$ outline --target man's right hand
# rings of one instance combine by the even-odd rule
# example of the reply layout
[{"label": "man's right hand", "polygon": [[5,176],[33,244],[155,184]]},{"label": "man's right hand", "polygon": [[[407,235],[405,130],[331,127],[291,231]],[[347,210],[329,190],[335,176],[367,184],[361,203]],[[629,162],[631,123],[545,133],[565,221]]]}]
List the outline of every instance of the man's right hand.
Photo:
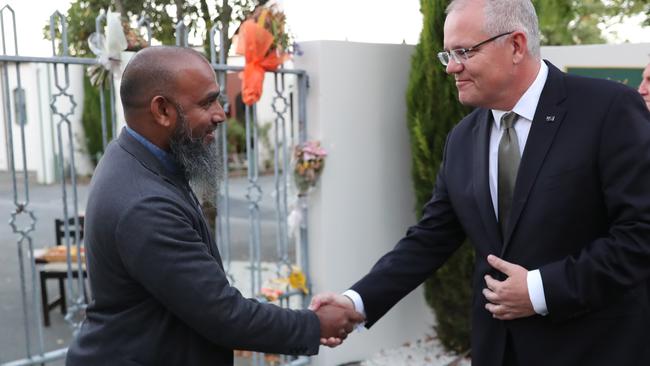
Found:
[{"label": "man's right hand", "polygon": [[320,304],[318,309],[314,310],[319,319],[321,329],[320,333],[321,339],[321,344],[334,347],[340,344],[354,328],[357,324],[365,320],[364,316],[358,313],[349,307],[344,307],[333,304]]}]

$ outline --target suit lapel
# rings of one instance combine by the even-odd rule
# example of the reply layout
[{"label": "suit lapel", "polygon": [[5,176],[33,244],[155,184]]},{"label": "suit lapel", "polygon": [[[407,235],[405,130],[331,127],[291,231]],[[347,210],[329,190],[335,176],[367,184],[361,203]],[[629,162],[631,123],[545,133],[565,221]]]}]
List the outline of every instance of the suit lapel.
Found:
[{"label": "suit lapel", "polygon": [[489,185],[489,142],[492,119],[488,110],[481,110],[476,119],[476,125],[474,126],[473,145],[475,146],[473,160],[473,187],[475,196],[480,213],[481,218],[491,243],[498,245],[501,241],[501,236],[494,211]]},{"label": "suit lapel", "polygon": [[567,111],[558,104],[565,99],[565,92],[563,78],[563,73],[552,65],[548,63],[549,69],[548,77],[541,95],[527,140],[518,172],[509,220],[510,224],[508,230],[505,234],[501,254],[503,256],[509,244],[520,217],[540,169]]},{"label": "suit lapel", "polygon": [[223,269],[222,260],[214,241],[211,236],[209,229],[198,200],[192,191],[187,181],[182,173],[173,174],[167,171],[162,164],[147,148],[128,133],[124,127],[117,141],[127,152],[131,154],[148,169],[178,189],[185,198],[187,203],[193,207],[198,216],[204,232],[207,233],[207,238],[204,238],[209,251]]}]

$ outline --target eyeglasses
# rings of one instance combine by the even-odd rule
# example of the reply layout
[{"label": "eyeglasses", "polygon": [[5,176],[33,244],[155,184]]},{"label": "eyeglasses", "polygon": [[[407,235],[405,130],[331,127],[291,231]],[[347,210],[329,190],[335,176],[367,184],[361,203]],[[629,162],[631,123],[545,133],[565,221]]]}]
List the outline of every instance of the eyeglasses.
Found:
[{"label": "eyeglasses", "polygon": [[483,45],[493,41],[503,36],[508,35],[514,32],[514,31],[504,33],[500,34],[488,39],[468,48],[462,48],[454,49],[447,51],[442,51],[437,54],[438,58],[443,65],[447,66],[452,58],[457,64],[461,64],[464,61],[469,59],[469,53],[471,52],[478,51],[478,48]]}]

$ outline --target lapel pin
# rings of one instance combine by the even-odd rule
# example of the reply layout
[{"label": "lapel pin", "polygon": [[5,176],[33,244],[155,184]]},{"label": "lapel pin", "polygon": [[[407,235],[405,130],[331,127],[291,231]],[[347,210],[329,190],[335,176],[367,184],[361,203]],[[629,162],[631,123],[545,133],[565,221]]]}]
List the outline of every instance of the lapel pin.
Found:
[{"label": "lapel pin", "polygon": [[549,122],[553,122],[555,120],[555,116],[553,115],[551,116],[546,116],[546,121]]}]

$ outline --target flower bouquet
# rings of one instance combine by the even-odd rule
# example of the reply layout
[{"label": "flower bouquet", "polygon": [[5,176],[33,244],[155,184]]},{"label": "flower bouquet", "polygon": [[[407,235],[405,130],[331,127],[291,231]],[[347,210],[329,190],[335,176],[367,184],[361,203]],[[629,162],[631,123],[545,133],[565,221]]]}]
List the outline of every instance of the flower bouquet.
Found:
[{"label": "flower bouquet", "polygon": [[285,15],[273,4],[269,7],[262,6],[255,9],[247,20],[243,22],[238,32],[238,37],[236,53],[244,55],[246,60],[244,71],[239,75],[242,79],[242,99],[245,104],[251,105],[258,101],[261,96],[265,71],[275,70],[290,57],[289,49],[290,37],[285,30]]},{"label": "flower bouquet", "polygon": [[127,43],[126,51],[136,52],[148,46],[148,41],[143,37],[139,31],[135,29],[130,26],[128,21],[123,21],[122,23],[124,35],[125,35]]},{"label": "flower bouquet", "polygon": [[308,141],[295,147],[294,154],[294,158],[295,162],[294,167],[294,179],[299,195],[299,196],[306,195],[310,188],[315,186],[324,168],[324,161],[327,154],[326,150],[321,147],[319,141]]}]

